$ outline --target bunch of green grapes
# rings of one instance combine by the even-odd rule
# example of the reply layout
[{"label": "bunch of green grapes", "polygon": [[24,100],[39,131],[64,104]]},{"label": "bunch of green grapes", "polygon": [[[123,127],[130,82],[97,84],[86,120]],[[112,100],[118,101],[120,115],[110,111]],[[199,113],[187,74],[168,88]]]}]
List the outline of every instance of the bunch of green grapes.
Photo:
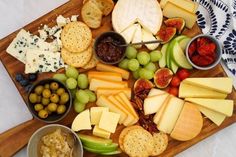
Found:
[{"label": "bunch of green grapes", "polygon": [[132,71],[133,76],[135,79],[142,78],[147,79],[149,80],[153,78],[154,74],[157,69],[155,62],[157,62],[161,59],[162,55],[160,51],[156,50],[152,51],[149,53],[145,51],[142,51],[138,52],[137,49],[131,46],[128,46],[125,53],[126,54],[126,58],[122,60],[119,64],[119,67],[123,69]]},{"label": "bunch of green grapes", "polygon": [[96,101],[96,97],[95,93],[94,93],[88,89],[89,82],[88,78],[86,74],[80,74],[78,70],[75,68],[70,66],[65,70],[65,74],[56,74],[52,77],[64,83],[70,91],[74,100],[73,101],[75,111],[79,113],[83,111],[85,108],[87,103]]}]

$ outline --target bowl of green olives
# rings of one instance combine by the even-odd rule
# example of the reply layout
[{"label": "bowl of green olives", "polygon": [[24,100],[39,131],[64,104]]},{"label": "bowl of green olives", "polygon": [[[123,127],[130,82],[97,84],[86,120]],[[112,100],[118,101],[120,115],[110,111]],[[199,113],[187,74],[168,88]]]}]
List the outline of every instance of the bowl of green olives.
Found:
[{"label": "bowl of green olives", "polygon": [[27,106],[30,111],[35,118],[44,122],[49,123],[54,123],[59,121],[65,117],[67,115],[71,108],[72,104],[72,97],[70,92],[68,88],[61,82],[55,79],[44,79],[34,84],[29,91],[28,96],[28,101]]}]

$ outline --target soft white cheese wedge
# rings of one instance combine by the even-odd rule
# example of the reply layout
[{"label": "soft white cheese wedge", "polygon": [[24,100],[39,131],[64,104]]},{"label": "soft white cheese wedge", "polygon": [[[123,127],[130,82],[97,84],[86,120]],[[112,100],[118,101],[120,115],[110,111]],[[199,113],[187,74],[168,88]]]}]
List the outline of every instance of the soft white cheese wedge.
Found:
[{"label": "soft white cheese wedge", "polygon": [[[142,41],[142,32],[141,27],[138,23],[137,26],[132,42],[133,43],[143,42]],[[135,48],[141,48],[142,47],[141,43],[140,45],[134,45]]]},{"label": "soft white cheese wedge", "polygon": [[133,40],[134,36],[135,33],[138,26],[138,24],[134,24],[130,26],[126,29],[120,33],[125,39],[127,44],[128,43],[129,43]]},{"label": "soft white cheese wedge", "polygon": [[[157,40],[153,35],[151,32],[147,31],[144,29],[142,29],[142,41],[144,42],[148,41],[152,41]],[[153,50],[157,48],[160,44],[161,43],[157,43],[153,44],[145,44],[145,45],[149,50]]]}]

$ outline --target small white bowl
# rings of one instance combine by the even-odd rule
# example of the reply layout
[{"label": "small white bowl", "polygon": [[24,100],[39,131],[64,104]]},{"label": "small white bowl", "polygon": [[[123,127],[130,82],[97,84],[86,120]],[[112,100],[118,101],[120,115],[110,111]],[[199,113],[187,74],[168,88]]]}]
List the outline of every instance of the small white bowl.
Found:
[{"label": "small white bowl", "polygon": [[[221,60],[222,52],[222,48],[218,40],[214,37],[210,35],[203,34],[199,34],[201,35],[198,35],[191,39],[188,44],[186,48],[185,54],[186,52],[186,57],[190,64],[195,68],[201,70],[208,70],[213,68],[217,65],[218,65]],[[190,44],[198,38],[201,38],[199,37],[204,37],[209,39],[215,43],[216,45],[216,50],[217,56],[215,62],[207,66],[201,67],[203,66],[199,66],[193,63],[189,57],[188,52],[188,51]]]}]

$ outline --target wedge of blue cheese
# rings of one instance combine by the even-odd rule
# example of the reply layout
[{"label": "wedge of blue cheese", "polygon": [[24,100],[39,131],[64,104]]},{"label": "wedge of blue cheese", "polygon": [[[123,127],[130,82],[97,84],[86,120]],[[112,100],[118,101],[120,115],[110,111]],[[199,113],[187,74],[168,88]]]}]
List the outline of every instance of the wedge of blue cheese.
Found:
[{"label": "wedge of blue cheese", "polygon": [[30,34],[30,33],[23,29],[21,29],[19,33],[18,33],[16,37],[9,46],[6,51],[8,51],[6,52],[20,61],[25,64],[26,62],[26,51],[29,49],[35,49],[45,51],[49,51],[56,52],[54,51],[58,49],[53,45],[51,44],[46,42],[38,37],[38,36]]},{"label": "wedge of blue cheese", "polygon": [[26,55],[25,73],[28,74],[28,73],[43,72],[55,72],[62,67],[64,67],[64,64],[61,59],[60,54],[61,53],[55,52],[45,51],[32,49],[28,49]]}]

